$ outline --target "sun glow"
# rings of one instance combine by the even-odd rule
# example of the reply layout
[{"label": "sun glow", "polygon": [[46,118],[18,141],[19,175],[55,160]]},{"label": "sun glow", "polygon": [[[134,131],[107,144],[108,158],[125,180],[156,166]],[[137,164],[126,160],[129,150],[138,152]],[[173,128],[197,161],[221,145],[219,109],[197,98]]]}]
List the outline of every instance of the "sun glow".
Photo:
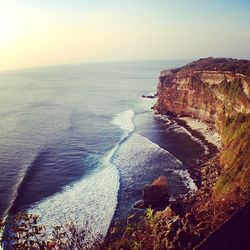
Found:
[{"label": "sun glow", "polygon": [[[81,1],[77,0],[67,1],[59,1],[39,0],[35,1],[25,0],[0,0],[0,70],[37,66],[51,64],[58,64],[97,61],[110,61],[177,58],[191,58],[213,56],[241,57],[246,58],[250,57],[249,50],[249,9],[243,9],[244,5],[236,4],[230,7],[226,0],[216,1],[196,1],[195,8],[190,4],[171,0],[159,1],[163,4],[155,4],[154,0],[136,1],[117,1],[113,0],[105,1]],[[218,35],[223,29],[223,37]],[[223,10],[224,16],[220,15]],[[234,10],[237,5],[237,11]]]},{"label": "sun glow", "polygon": [[8,24],[6,19],[2,17],[0,17],[0,44],[2,44],[6,42],[6,40],[8,40],[9,33],[10,33],[8,28]]},{"label": "sun glow", "polygon": [[10,19],[5,16],[0,16],[0,46],[5,45],[11,42],[15,36],[16,32],[17,34],[16,29],[14,23]]}]

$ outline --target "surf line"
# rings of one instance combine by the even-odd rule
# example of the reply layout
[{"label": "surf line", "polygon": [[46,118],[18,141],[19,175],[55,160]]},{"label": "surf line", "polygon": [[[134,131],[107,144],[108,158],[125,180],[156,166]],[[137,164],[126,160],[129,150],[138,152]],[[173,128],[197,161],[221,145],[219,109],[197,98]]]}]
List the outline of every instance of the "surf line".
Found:
[{"label": "surf line", "polygon": [[[118,200],[118,193],[120,185],[119,174],[117,167],[110,162],[115,152],[121,143],[134,131],[135,127],[133,120],[135,114],[133,110],[129,110],[116,114],[110,122],[125,131],[118,143],[99,160],[99,167],[89,175],[72,185],[64,188],[61,192],[54,195],[34,205],[28,212],[41,215],[41,224],[47,224],[48,235],[54,225],[68,223],[65,220],[65,214],[70,214],[72,220],[80,227],[84,226],[88,224],[91,228],[90,233],[86,238],[87,241],[92,242],[99,236],[101,235],[105,236],[107,233],[114,215]],[[100,183],[97,186],[96,183]]]}]

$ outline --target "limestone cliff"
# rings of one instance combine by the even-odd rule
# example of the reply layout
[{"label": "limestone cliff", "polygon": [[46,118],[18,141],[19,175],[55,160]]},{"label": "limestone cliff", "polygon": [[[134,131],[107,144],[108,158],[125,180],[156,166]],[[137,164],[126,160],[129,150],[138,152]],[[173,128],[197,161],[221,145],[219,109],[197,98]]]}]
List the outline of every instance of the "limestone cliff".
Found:
[{"label": "limestone cliff", "polygon": [[238,196],[239,193],[249,200],[250,196],[250,61],[246,60],[241,60],[218,58],[207,58],[198,60],[183,67],[171,70],[165,70],[160,73],[159,82],[157,93],[158,99],[154,107],[155,111],[162,114],[169,114],[177,116],[190,116],[208,122],[215,127],[222,137],[223,146],[220,159],[223,170],[221,175],[214,188],[214,196],[218,198],[224,198],[227,196]]}]

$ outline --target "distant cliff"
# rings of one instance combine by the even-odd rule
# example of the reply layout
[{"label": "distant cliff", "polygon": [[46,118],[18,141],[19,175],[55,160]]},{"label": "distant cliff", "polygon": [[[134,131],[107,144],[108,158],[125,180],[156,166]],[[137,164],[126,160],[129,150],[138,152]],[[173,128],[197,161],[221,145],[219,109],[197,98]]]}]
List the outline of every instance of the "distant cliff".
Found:
[{"label": "distant cliff", "polygon": [[246,60],[242,60],[218,58],[207,58],[198,60],[183,67],[175,69],[162,71],[160,75],[157,93],[158,99],[154,107],[155,111],[162,114],[170,114],[176,116],[190,116],[211,123],[220,134],[222,138],[223,147],[221,153],[220,160],[222,168],[222,173],[214,187],[213,194],[215,198],[220,199],[230,198],[242,196],[245,200],[250,198],[250,61]]}]

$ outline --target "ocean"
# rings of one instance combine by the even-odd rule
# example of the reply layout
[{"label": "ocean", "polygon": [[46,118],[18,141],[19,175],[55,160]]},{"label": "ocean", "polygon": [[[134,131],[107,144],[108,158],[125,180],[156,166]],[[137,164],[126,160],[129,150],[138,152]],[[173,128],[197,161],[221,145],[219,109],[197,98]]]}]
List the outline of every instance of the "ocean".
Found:
[{"label": "ocean", "polygon": [[196,187],[188,172],[188,168],[206,153],[206,147],[183,127],[167,117],[154,115],[151,109],[157,99],[147,99],[140,96],[156,93],[158,78],[160,70],[184,65],[188,61],[178,60],[170,61],[149,61],[83,64],[55,66],[0,72],[0,213],[0,217],[5,217],[23,210],[40,215],[40,220],[47,228],[73,220],[81,228],[91,228],[91,237],[106,234],[113,218],[123,218],[134,211],[133,204],[141,198],[143,187],[161,175],[165,175],[168,180],[171,196],[175,197],[194,191]]}]

